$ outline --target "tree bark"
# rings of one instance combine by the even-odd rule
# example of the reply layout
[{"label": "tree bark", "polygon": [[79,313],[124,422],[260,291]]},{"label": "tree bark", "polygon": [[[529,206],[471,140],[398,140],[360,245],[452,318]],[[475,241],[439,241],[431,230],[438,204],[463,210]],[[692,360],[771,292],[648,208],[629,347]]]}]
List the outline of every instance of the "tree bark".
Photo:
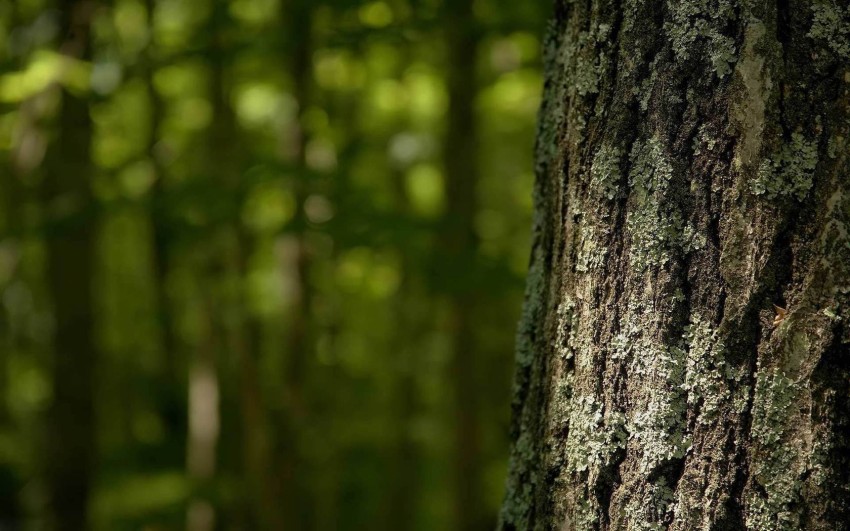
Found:
[{"label": "tree bark", "polygon": [[501,530],[667,529],[829,530],[850,528],[850,238],[850,148],[850,10],[838,1],[641,0],[570,2],[560,0],[545,43],[546,81],[538,134],[533,247],[523,316],[518,334],[512,456]]},{"label": "tree bark", "polygon": [[[92,126],[87,99],[57,86],[61,94],[55,136],[47,152],[44,197],[48,231],[46,244],[48,285],[52,299],[55,331],[53,339],[53,402],[48,424],[47,458],[48,487],[53,530],[82,530],[87,528],[89,494],[92,486],[95,437],[93,372],[96,360],[93,318],[92,273],[94,246],[94,204],[90,185],[93,169],[90,158]],[[90,59],[89,25],[95,5],[87,1],[69,0],[60,3],[61,52],[66,61]]]}]

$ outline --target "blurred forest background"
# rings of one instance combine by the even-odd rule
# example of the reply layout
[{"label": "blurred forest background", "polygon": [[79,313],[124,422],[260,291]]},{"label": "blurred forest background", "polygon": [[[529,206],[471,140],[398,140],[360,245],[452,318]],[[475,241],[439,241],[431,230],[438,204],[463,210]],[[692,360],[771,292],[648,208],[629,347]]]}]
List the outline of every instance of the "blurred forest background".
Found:
[{"label": "blurred forest background", "polygon": [[492,530],[502,496],[507,462],[514,332],[520,309],[530,236],[533,134],[541,83],[540,39],[551,6],[547,0],[5,0],[0,6],[0,529],[125,529],[460,530]]}]

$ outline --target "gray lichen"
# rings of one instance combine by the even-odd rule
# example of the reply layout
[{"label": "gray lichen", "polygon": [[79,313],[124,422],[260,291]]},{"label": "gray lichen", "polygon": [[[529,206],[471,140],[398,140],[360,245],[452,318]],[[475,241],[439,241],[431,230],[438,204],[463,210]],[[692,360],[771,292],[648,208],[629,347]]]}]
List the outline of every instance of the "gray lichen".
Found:
[{"label": "gray lichen", "polygon": [[593,228],[581,227],[582,234],[579,251],[576,263],[576,271],[582,273],[593,271],[603,267],[608,257],[608,248],[597,243],[601,240],[599,232],[605,232],[591,229]]}]

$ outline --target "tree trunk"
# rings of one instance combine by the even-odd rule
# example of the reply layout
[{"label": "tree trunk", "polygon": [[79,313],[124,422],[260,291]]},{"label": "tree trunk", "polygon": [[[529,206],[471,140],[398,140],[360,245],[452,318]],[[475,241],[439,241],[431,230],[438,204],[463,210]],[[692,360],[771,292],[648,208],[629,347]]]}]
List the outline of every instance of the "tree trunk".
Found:
[{"label": "tree trunk", "polygon": [[[213,531],[216,526],[216,509],[211,498],[218,465],[218,448],[221,431],[220,404],[220,381],[215,357],[217,352],[221,347],[221,332],[216,318],[213,297],[205,294],[201,306],[203,328],[188,367],[188,427],[186,457],[187,476],[192,483],[194,490],[188,503],[185,528],[189,531]],[[210,275],[206,277],[211,284],[214,275]]]},{"label": "tree trunk", "polygon": [[538,136],[534,239],[524,312],[518,336],[511,470],[500,524],[502,530],[641,529],[850,529],[850,251],[850,148],[850,11],[839,2],[692,0],[680,2],[653,0],[561,2],[545,42],[547,75]]},{"label": "tree trunk", "polygon": [[[416,521],[420,508],[422,450],[415,436],[413,425],[421,409],[417,376],[422,369],[418,345],[425,341],[428,322],[420,316],[433,313],[426,298],[422,296],[421,283],[413,257],[404,254],[400,257],[399,272],[399,286],[393,301],[396,316],[395,329],[390,338],[390,350],[393,354],[391,404],[391,418],[388,430],[392,437],[389,475],[386,485],[384,530],[393,531],[411,526],[411,522]],[[410,198],[405,187],[403,170],[395,169],[392,173],[392,190],[396,208],[400,216],[407,216],[411,214]],[[398,129],[405,130],[407,124],[399,124]]]},{"label": "tree trunk", "polygon": [[309,427],[310,403],[307,384],[310,374],[311,356],[314,349],[314,336],[310,323],[314,292],[310,277],[313,264],[308,238],[308,222],[304,208],[310,189],[310,179],[306,148],[310,138],[304,119],[311,102],[313,83],[312,55],[315,48],[313,29],[315,7],[310,0],[288,0],[280,3],[282,20],[287,21],[288,35],[284,42],[290,55],[288,65],[293,94],[298,104],[297,120],[290,137],[286,138],[282,146],[282,158],[292,163],[295,169],[294,195],[296,207],[290,235],[284,239],[287,250],[283,269],[293,289],[288,304],[284,345],[285,365],[281,380],[283,384],[282,409],[275,440],[276,452],[279,457],[279,481],[281,496],[281,506],[289,528],[309,531],[315,528],[317,503],[310,488],[308,465],[309,449],[304,446],[304,433]]},{"label": "tree trunk", "polygon": [[[157,45],[152,35],[142,58],[142,74],[146,89],[150,108],[148,125],[150,132],[147,144],[147,154],[154,178],[151,202],[151,223],[153,228],[152,251],[152,267],[156,285],[157,320],[159,328],[162,353],[162,366],[163,380],[169,388],[164,392],[169,395],[178,387],[180,382],[178,357],[181,351],[180,344],[174,322],[173,302],[169,292],[169,274],[174,253],[172,249],[174,237],[172,233],[173,215],[168,206],[168,197],[166,168],[162,162],[161,130],[166,108],[165,103],[155,86],[156,62],[162,59],[157,55]],[[154,26],[158,0],[145,0],[146,20],[148,27]],[[173,425],[178,399],[168,395],[166,409],[167,421]]]},{"label": "tree trunk", "polygon": [[478,180],[477,147],[477,127],[475,118],[476,74],[476,58],[478,46],[478,31],[475,24],[472,0],[449,0],[445,4],[447,22],[445,36],[449,59],[447,81],[449,106],[443,150],[446,196],[446,208],[441,245],[444,256],[437,268],[438,282],[448,290],[448,332],[451,338],[452,350],[449,379],[453,394],[453,472],[454,527],[459,531],[476,531],[493,527],[487,525],[482,490],[481,438],[478,414],[476,383],[477,368],[473,319],[477,302],[476,286],[467,278],[457,279],[458,270],[471,270],[474,266],[476,239],[474,221],[477,207],[476,192]]},{"label": "tree trunk", "polygon": [[[95,433],[93,394],[95,355],[93,322],[92,271],[94,240],[93,200],[90,185],[93,169],[90,159],[92,124],[87,100],[63,88],[56,87],[61,93],[55,135],[47,154],[44,187],[45,213],[49,230],[46,244],[48,285],[52,299],[55,331],[53,339],[53,402],[48,425],[47,458],[48,486],[54,530],[82,530],[87,528],[87,508],[92,481]],[[60,50],[66,61],[90,59],[89,25],[94,7],[90,2],[69,0],[61,3],[59,11],[62,44]]]},{"label": "tree trunk", "polygon": [[[6,300],[19,274],[22,232],[20,218],[20,206],[25,199],[21,178],[25,170],[26,155],[22,151],[20,137],[37,138],[37,133],[31,130],[28,118],[30,105],[24,102],[20,105],[16,118],[19,137],[14,147],[0,155],[0,210],[0,260],[5,263],[0,267],[0,299]],[[10,364],[16,349],[16,333],[13,312],[8,304],[0,304],[0,437],[9,438],[15,433],[16,425],[9,407]],[[17,473],[16,464],[8,455],[0,458],[0,510],[4,524],[14,528],[20,525],[21,509],[19,497],[22,482]],[[15,25],[17,17],[17,10],[12,6],[10,27]],[[9,60],[0,64],[1,68],[12,68],[16,66],[13,61]]]}]

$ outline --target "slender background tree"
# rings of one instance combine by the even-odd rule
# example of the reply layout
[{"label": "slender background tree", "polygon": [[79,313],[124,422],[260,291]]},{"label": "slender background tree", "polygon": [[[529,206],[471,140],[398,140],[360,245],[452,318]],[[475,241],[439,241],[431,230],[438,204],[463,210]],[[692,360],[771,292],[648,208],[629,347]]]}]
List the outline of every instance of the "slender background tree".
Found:
[{"label": "slender background tree", "polygon": [[46,224],[46,281],[53,309],[52,408],[49,414],[46,464],[52,525],[55,529],[81,530],[86,528],[88,513],[87,499],[92,488],[95,450],[94,374],[97,357],[96,353],[92,288],[94,272],[94,235],[97,225],[91,178],[92,171],[91,152],[93,125],[86,96],[73,92],[69,86],[76,61],[87,61],[92,57],[91,26],[95,3],[72,0],[61,4],[58,20],[59,53],[55,85],[47,90],[54,91],[58,108],[55,126],[56,133],[46,154],[43,187],[44,217]]}]

